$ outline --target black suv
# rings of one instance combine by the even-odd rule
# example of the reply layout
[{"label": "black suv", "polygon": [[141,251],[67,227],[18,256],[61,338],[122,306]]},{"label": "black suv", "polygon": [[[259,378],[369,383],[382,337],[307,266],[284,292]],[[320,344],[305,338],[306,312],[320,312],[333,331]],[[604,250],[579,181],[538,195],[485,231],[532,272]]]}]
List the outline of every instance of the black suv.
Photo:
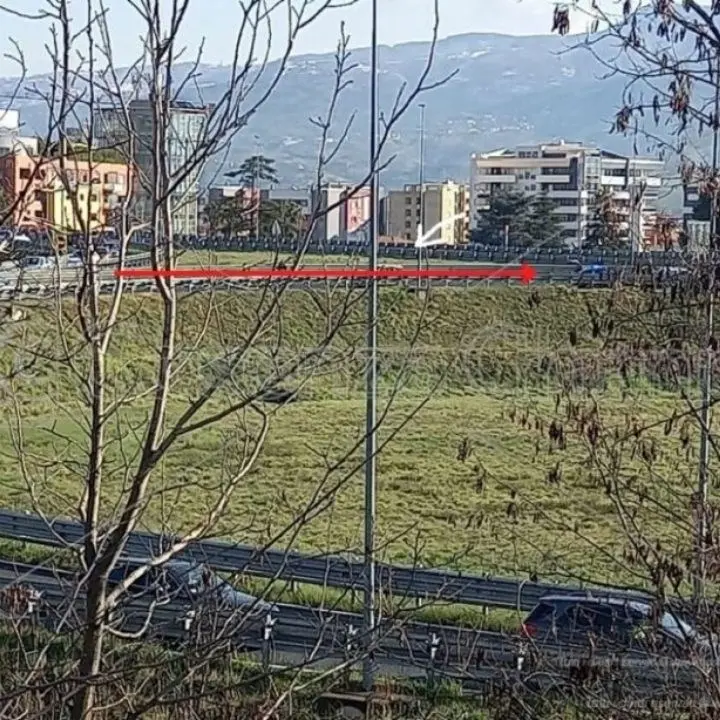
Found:
[{"label": "black suv", "polygon": [[[142,625],[141,618],[148,616],[144,608],[154,601],[156,608],[147,628],[157,634],[163,634],[163,618],[174,627],[173,634],[178,634],[178,623],[190,617],[202,616],[205,621],[209,619],[220,628],[224,622],[215,622],[222,615],[223,619],[231,617],[238,627],[242,626],[243,634],[246,638],[255,638],[258,642],[243,642],[246,647],[258,646],[266,620],[279,612],[278,607],[237,589],[203,565],[177,560],[171,560],[161,565],[151,568],[128,587],[115,614],[127,631],[132,631],[135,625]],[[135,571],[148,564],[147,558],[120,560],[110,573],[108,580],[109,589],[116,587]]]},{"label": "black suv", "polygon": [[658,608],[651,598],[631,595],[593,595],[585,593],[572,594],[551,594],[544,596],[522,624],[522,635],[540,645],[591,645],[609,651],[634,650],[657,651],[677,657],[683,656],[692,648],[699,649],[707,645],[709,641],[698,633],[694,627],[668,608]]}]

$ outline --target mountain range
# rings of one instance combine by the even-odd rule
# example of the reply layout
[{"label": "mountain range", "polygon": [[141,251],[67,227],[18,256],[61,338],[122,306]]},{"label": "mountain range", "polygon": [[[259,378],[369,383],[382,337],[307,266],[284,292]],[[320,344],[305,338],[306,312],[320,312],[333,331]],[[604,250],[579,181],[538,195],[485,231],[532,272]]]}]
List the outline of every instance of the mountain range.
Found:
[{"label": "mountain range", "polygon": [[[468,34],[442,39],[437,43],[430,81],[454,75],[441,86],[426,93],[413,104],[389,137],[386,156],[395,158],[382,174],[382,186],[390,187],[417,181],[419,173],[420,102],[425,103],[425,179],[467,181],[470,154],[522,143],[560,139],[585,141],[619,152],[632,153],[632,139],[608,133],[622,96],[623,78],[602,78],[607,72],[585,48],[575,47],[583,40],[578,36],[561,38],[553,35],[516,37],[490,34]],[[330,99],[336,60],[333,54],[293,56],[271,97],[234,142],[222,166],[209,168],[212,173],[238,166],[242,159],[258,152],[275,159],[282,185],[306,186],[315,179],[319,130],[309,119],[325,114]],[[341,94],[329,148],[341,135],[344,124],[354,113],[354,119],[343,146],[326,172],[326,179],[352,181],[361,176],[368,163],[369,49],[352,50],[350,84]],[[381,110],[389,114],[397,91],[404,85],[412,87],[423,68],[431,46],[426,41],[379,48],[379,81]],[[197,69],[197,84],[206,102],[213,102],[228,85],[228,67],[203,65]],[[14,102],[28,131],[42,131],[47,114],[41,101],[24,99]],[[13,79],[0,79],[0,96],[7,96],[13,85]],[[38,84],[43,78],[28,78],[28,84]],[[637,147],[642,154],[651,148]],[[265,70],[271,74],[276,64]]]}]

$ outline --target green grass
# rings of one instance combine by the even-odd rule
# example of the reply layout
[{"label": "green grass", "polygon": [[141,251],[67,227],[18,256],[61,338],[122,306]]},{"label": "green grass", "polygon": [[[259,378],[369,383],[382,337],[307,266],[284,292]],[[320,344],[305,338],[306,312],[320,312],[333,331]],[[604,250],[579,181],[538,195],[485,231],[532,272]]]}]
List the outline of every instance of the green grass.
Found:
[{"label": "green grass", "polygon": [[[607,293],[580,294],[570,289],[495,288],[462,292],[434,291],[426,308],[416,296],[392,289],[382,295],[380,404],[383,409],[398,378],[403,382],[379,434],[377,525],[380,558],[390,561],[456,567],[475,572],[563,577],[570,572],[604,582],[632,577],[622,555],[627,548],[615,510],[587,461],[587,441],[565,399],[556,400],[560,384],[573,388],[573,398],[587,409],[597,399],[608,436],[626,427],[630,414],[644,423],[659,422],[683,406],[676,393],[665,389],[659,369],[648,360],[624,387],[617,381],[617,357],[594,336],[583,297],[603,307]],[[362,353],[364,303],[359,301],[332,346],[339,359],[326,371],[298,372],[283,384],[300,388],[300,402],[270,410],[268,435],[256,464],[237,486],[217,532],[243,542],[268,542],[311,506],[312,519],[297,531],[296,548],[339,551],[361,548],[363,496],[362,442],[365,412]],[[7,331],[0,357],[4,374],[33,359],[33,365],[0,388],[5,425],[0,436],[0,490],[4,506],[30,507],[29,483],[40,504],[49,512],[73,515],[83,488],[87,442],[81,386],[90,359],[69,306],[65,335],[78,373],[75,377],[64,360],[59,328],[46,306],[36,305],[25,323]],[[231,471],[237,471],[243,446],[257,437],[258,421],[238,415],[180,440],[151,476],[152,499],[143,518],[148,527],[188,528],[211,507]],[[241,342],[254,320],[258,295],[245,294],[183,299],[178,342],[185,362],[176,379],[168,415],[173,420],[215,371],[209,361]],[[151,389],[158,332],[158,299],[128,297],[110,353],[108,384],[110,401]],[[134,466],[149,406],[147,395],[128,404],[106,425],[103,512],[110,512],[125,491],[126,468]],[[291,293],[261,341],[269,348],[282,331],[282,360],[315,343],[338,308],[336,299]],[[662,443],[657,465],[650,470],[638,457],[623,458],[623,473],[650,485],[659,472],[671,480],[655,488],[660,497],[685,504],[693,481],[693,456],[683,456],[677,427],[666,439],[661,425],[648,433]],[[270,355],[257,353],[211,405],[213,410],[253,389],[266,374]],[[567,426],[568,447],[563,453],[548,450],[547,425],[556,418]],[[643,517],[649,531],[666,542],[676,542],[678,531],[649,514]],[[408,373],[402,370],[416,327],[421,327]],[[559,485],[548,480],[558,461],[563,474]],[[635,300],[629,295],[614,300],[631,312]],[[202,326],[206,330],[199,348],[191,346]],[[472,449],[468,458],[458,458],[462,442]],[[25,460],[25,478],[17,458],[20,443]],[[328,498],[313,507],[312,499],[325,491]]]},{"label": "green grass", "polygon": [[[269,251],[250,252],[230,251],[188,250],[182,253],[178,259],[178,265],[182,267],[218,267],[239,267],[271,264],[276,261],[285,262],[288,266],[295,261],[297,255],[286,251],[277,253]],[[367,265],[367,256],[362,248],[355,255],[331,255],[305,254],[300,265]],[[403,258],[381,257],[379,263],[396,265],[400,264],[414,266],[418,263],[415,258]],[[438,265],[450,264],[457,265],[459,261],[452,261],[435,259],[423,260],[423,264]]]}]

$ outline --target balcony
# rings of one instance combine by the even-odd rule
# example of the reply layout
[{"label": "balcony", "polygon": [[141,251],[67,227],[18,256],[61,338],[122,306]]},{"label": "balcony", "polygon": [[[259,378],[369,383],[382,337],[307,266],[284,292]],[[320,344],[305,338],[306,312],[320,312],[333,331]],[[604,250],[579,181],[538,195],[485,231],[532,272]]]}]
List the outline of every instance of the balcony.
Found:
[{"label": "balcony", "polygon": [[538,183],[547,185],[550,184],[570,184],[571,179],[569,174],[556,174],[558,175],[550,174],[541,175],[536,178]]},{"label": "balcony", "polygon": [[628,179],[624,176],[618,176],[602,175],[600,179],[600,184],[604,186],[621,187],[625,187],[628,183]]},{"label": "balcony", "polygon": [[517,182],[517,175],[511,175],[479,174],[475,174],[472,179],[474,183],[483,184],[513,184]]}]

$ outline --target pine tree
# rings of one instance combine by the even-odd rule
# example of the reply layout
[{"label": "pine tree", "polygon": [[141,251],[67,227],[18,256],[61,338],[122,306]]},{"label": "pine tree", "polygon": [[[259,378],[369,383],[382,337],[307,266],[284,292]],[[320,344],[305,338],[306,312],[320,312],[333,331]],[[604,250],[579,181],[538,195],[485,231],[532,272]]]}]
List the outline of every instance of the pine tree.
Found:
[{"label": "pine tree", "polygon": [[245,159],[237,170],[226,172],[225,176],[230,178],[237,179],[245,186],[250,187],[254,189],[264,183],[268,183],[272,185],[278,183],[278,176],[274,159],[261,155],[255,155]]},{"label": "pine tree", "polygon": [[557,206],[553,200],[548,197],[545,192],[533,198],[528,219],[529,226],[527,231],[534,244],[549,246],[557,245],[561,242],[562,230],[558,216],[555,211]]},{"label": "pine tree", "polygon": [[529,243],[530,239],[527,233],[532,203],[532,198],[524,194],[508,190],[499,190],[491,196],[489,209],[482,214],[478,226],[478,234],[481,242],[489,244],[504,245],[506,229],[509,245],[516,245],[525,246]]}]

